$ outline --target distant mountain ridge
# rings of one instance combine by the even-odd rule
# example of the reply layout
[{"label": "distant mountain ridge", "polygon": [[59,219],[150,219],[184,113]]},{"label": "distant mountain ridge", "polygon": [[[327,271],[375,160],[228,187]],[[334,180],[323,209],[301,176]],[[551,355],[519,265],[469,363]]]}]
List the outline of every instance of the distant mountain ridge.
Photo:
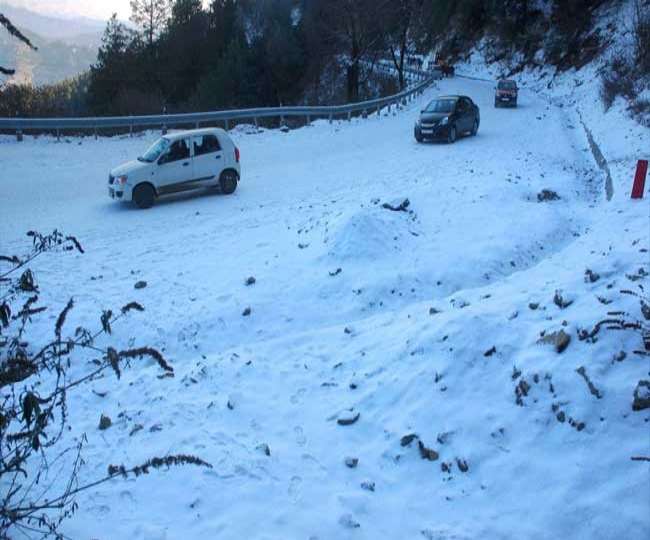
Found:
[{"label": "distant mountain ridge", "polygon": [[[31,83],[35,85],[54,83],[87,71],[96,60],[98,50],[106,23],[100,20],[83,17],[77,17],[44,15],[23,7],[18,7],[0,0],[0,12],[6,16],[38,47],[38,51],[33,51],[9,35],[4,29],[0,29],[0,65],[13,66],[17,71],[11,82]],[[4,81],[0,77],[0,84]]]}]

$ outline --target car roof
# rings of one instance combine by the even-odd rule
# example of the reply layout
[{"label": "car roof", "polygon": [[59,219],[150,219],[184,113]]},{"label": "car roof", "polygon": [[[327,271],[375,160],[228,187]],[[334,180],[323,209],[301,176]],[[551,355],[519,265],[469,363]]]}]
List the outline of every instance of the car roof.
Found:
[{"label": "car roof", "polygon": [[516,84],[516,81],[511,79],[501,79],[497,82],[502,83],[509,83]]},{"label": "car roof", "polygon": [[202,128],[204,129],[199,129],[180,131],[181,132],[168,133],[162,137],[172,142],[180,139],[194,136],[213,135],[226,135],[225,129],[217,128]]}]

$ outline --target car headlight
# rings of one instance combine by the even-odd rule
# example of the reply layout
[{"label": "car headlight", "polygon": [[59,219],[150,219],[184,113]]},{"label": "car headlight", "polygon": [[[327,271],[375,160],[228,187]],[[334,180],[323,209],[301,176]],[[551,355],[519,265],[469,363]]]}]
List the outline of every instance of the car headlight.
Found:
[{"label": "car headlight", "polygon": [[444,117],[441,121],[441,125],[445,125],[448,124],[449,120],[449,118],[448,117]]},{"label": "car headlight", "polygon": [[421,123],[421,121],[419,118],[415,123],[416,127],[420,127]]},{"label": "car headlight", "polygon": [[121,175],[123,176],[119,176],[115,177],[115,183],[121,185],[127,184],[126,183],[129,177],[126,175]]}]

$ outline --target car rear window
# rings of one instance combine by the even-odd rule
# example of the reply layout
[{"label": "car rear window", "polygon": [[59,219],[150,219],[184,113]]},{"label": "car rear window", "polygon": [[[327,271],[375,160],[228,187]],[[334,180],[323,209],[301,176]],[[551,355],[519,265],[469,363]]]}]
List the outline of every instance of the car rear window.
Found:
[{"label": "car rear window", "polygon": [[195,156],[198,156],[213,153],[219,152],[221,149],[218,139],[215,135],[204,135],[194,139],[194,152]]},{"label": "car rear window", "polygon": [[512,90],[517,88],[516,82],[512,81],[500,81],[497,88],[501,89]]}]

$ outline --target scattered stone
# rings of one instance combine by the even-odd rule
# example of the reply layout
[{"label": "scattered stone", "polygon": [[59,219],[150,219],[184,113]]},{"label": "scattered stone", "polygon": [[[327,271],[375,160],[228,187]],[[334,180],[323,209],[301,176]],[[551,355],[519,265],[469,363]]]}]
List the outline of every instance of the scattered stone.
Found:
[{"label": "scattered stone", "polygon": [[349,468],[356,468],[358,465],[359,459],[355,457],[346,457],[344,461],[345,465]]},{"label": "scattered stone", "polygon": [[509,320],[513,320],[518,317],[519,313],[519,312],[515,310],[506,318]]},{"label": "scattered stone", "polygon": [[467,461],[459,458],[456,458],[456,463],[460,471],[464,473],[468,471],[469,467]]},{"label": "scattered stone", "polygon": [[245,284],[247,286],[251,286],[255,284],[256,282],[256,278],[252,276],[251,276],[246,279]]},{"label": "scattered stone", "polygon": [[513,366],[512,380],[516,380],[522,373],[516,366]]},{"label": "scattered stone", "polygon": [[252,311],[250,307],[246,307],[242,313],[242,316],[246,317],[251,315]]},{"label": "scattered stone", "polygon": [[402,437],[400,440],[400,445],[403,447],[409,446],[414,440],[418,439],[418,435],[414,433],[412,433]]},{"label": "scattered stone", "polygon": [[298,244],[299,249],[305,249],[310,246],[308,245],[310,244],[301,243]]},{"label": "scattered stone", "polygon": [[545,335],[537,341],[540,344],[549,344],[554,346],[557,353],[562,353],[568,346],[572,337],[563,330],[558,331],[560,332],[554,332]]},{"label": "scattered stone", "polygon": [[346,528],[360,528],[360,524],[356,521],[354,519],[351,514],[345,514],[340,517],[339,522],[340,525]]},{"label": "scattered stone", "polygon": [[282,125],[280,128],[280,130],[282,133],[286,133],[290,132],[290,128],[286,125]]},{"label": "scattered stone", "polygon": [[561,423],[564,423],[566,420],[566,416],[564,412],[565,411],[559,411],[556,416],[557,420]]},{"label": "scattered stone", "polygon": [[596,397],[597,399],[601,399],[603,397],[602,393],[593,383],[587,375],[585,367],[581,366],[575,371],[582,376],[586,383],[589,389],[590,393]]},{"label": "scattered stone", "polygon": [[373,481],[367,480],[363,480],[360,485],[362,489],[372,492],[375,492],[375,482]]},{"label": "scattered stone", "polygon": [[539,303],[530,302],[528,306],[530,310],[537,310],[539,307]]},{"label": "scattered stone", "polygon": [[569,418],[569,424],[573,427],[579,432],[583,430],[586,426],[585,422],[580,422],[573,419],[574,418]]},{"label": "scattered stone", "polygon": [[344,426],[348,426],[354,424],[359,420],[360,416],[359,412],[355,413],[349,412],[338,418],[337,421],[338,425]]},{"label": "scattered stone", "polygon": [[496,347],[494,346],[488,350],[484,353],[484,357],[489,357],[496,353]]},{"label": "scattered stone", "polygon": [[129,436],[133,436],[135,434],[139,431],[143,429],[145,427],[141,424],[136,424],[131,430],[129,434]]},{"label": "scattered stone", "polygon": [[522,406],[524,405],[523,401],[523,397],[527,397],[530,386],[526,380],[522,378],[515,388],[516,401],[517,405]]},{"label": "scattered stone", "polygon": [[627,355],[626,352],[621,350],[621,351],[613,356],[613,361],[617,362],[621,362],[625,359]]},{"label": "scattered stone", "polygon": [[633,395],[634,399],[633,400],[632,407],[633,411],[640,411],[645,409],[650,408],[650,381],[646,380],[640,380],[637,385],[634,391]]},{"label": "scattered stone", "polygon": [[433,307],[432,306],[429,310],[429,315],[433,315],[441,313],[441,311]]},{"label": "scattered stone", "polygon": [[157,423],[153,425],[152,425],[149,431],[153,433],[154,432],[159,432],[163,430],[162,424],[158,423]]},{"label": "scattered stone", "polygon": [[537,194],[537,198],[538,202],[545,202],[559,200],[560,196],[554,190],[544,189]]},{"label": "scattered stone", "polygon": [[562,291],[560,290],[556,290],[553,299],[554,304],[558,306],[560,309],[564,309],[570,306],[573,302],[573,300],[566,300],[562,295]]},{"label": "scattered stone", "polygon": [[257,450],[265,454],[267,457],[271,455],[271,453],[269,445],[265,443],[264,443],[257,446],[256,449]]},{"label": "scattered stone", "polygon": [[442,462],[441,465],[441,471],[443,472],[450,473],[452,469],[453,465],[453,463],[451,462]]},{"label": "scattered stone", "polygon": [[588,283],[593,283],[597,282],[600,278],[600,275],[596,273],[589,269],[586,269],[585,274],[585,282]]},{"label": "scattered stone", "polygon": [[99,425],[100,426],[98,426],[100,430],[105,430],[111,427],[112,426],[112,422],[110,418],[110,417],[107,416],[102,414],[100,418]]},{"label": "scattered stone", "polygon": [[384,203],[381,208],[387,209],[393,211],[402,211],[406,212],[409,206],[410,206],[410,202],[408,198],[406,198],[400,201],[395,201],[392,203]]},{"label": "scattered stone", "polygon": [[349,335],[352,334],[352,329],[349,327],[345,327],[344,329],[344,333]]},{"label": "scattered stone", "polygon": [[335,270],[336,271],[330,272],[329,271],[329,275],[332,277],[339,275],[342,271],[342,269],[340,267]]},{"label": "scattered stone", "polygon": [[443,432],[438,434],[436,438],[437,442],[441,445],[447,444],[452,436],[453,432]]},{"label": "scattered stone", "polygon": [[145,281],[139,281],[135,283],[134,288],[137,289],[142,289],[147,287],[147,282]]},{"label": "scattered stone", "polygon": [[439,454],[434,450],[425,446],[422,441],[418,440],[418,446],[422,459],[433,461],[437,460],[439,458]]}]

